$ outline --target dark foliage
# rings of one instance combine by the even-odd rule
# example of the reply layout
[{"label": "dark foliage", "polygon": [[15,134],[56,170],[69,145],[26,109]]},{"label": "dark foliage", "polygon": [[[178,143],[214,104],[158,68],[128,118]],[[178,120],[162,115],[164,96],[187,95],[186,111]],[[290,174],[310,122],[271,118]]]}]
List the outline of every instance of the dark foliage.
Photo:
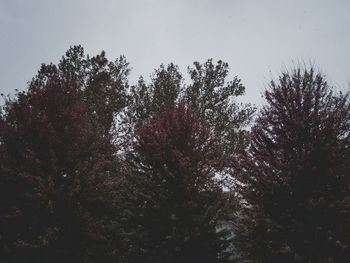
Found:
[{"label": "dark foliage", "polygon": [[[268,104],[263,107],[249,136],[246,130],[256,109],[249,104],[239,104],[236,99],[244,94],[245,88],[237,77],[228,82],[228,64],[221,61],[214,63],[211,59],[202,64],[197,62],[188,68],[190,83],[186,84],[177,66],[172,63],[154,70],[149,84],[141,77],[136,85],[128,86],[129,65],[123,56],[111,63],[103,53],[90,58],[80,46],[72,46],[57,64],[44,64],[29,84],[28,92],[19,92],[13,100],[5,98],[6,102],[0,113],[0,262],[42,262],[203,263],[225,262],[230,256],[241,262],[286,263],[350,263],[350,94],[334,93],[323,76],[312,69],[298,69],[283,73],[277,81],[272,81],[264,94]],[[226,175],[232,172],[235,185],[227,192]],[[236,233],[233,243],[231,225]]]},{"label": "dark foliage", "polygon": [[215,178],[216,172],[220,171],[225,161],[208,126],[198,119],[196,114],[181,104],[173,110],[160,115],[159,119],[151,121],[138,129],[131,151],[128,156],[131,166],[127,180],[130,188],[129,209],[124,216],[128,223],[125,230],[129,235],[129,254],[126,262],[218,262],[226,257],[224,251],[229,242],[225,238],[228,232],[224,230],[218,231],[217,228],[222,220],[229,220],[231,216],[230,197],[224,193],[220,184]]},{"label": "dark foliage", "polygon": [[137,129],[148,122],[149,120],[157,118],[163,113],[169,110],[173,110],[179,100],[181,90],[183,89],[183,78],[177,66],[172,63],[166,67],[162,64],[159,69],[156,69],[151,76],[151,83],[147,84],[142,76],[140,77],[137,84],[131,86],[128,96],[128,106],[120,117],[121,121],[119,123],[119,132],[123,134],[122,140],[121,144],[125,147],[130,146],[130,140]]},{"label": "dark foliage", "polygon": [[192,81],[192,83],[185,88],[183,99],[188,105],[201,119],[205,120],[215,135],[220,141],[221,147],[225,154],[229,155],[247,146],[249,141],[248,133],[244,128],[251,122],[255,109],[251,104],[241,104],[236,101],[237,97],[244,95],[246,88],[242,85],[241,80],[235,77],[231,81],[227,81],[229,70],[228,64],[220,60],[215,65],[210,58],[204,63],[194,62],[194,68],[188,68],[188,72]]},{"label": "dark foliage", "polygon": [[156,118],[165,111],[174,109],[175,105],[181,101],[185,102],[197,115],[207,123],[214,133],[216,137],[220,139],[220,143],[223,150],[227,155],[236,150],[246,146],[248,142],[248,134],[243,128],[251,122],[255,108],[248,104],[239,104],[235,99],[244,94],[245,88],[236,76],[232,81],[227,81],[228,71],[228,64],[218,60],[216,65],[211,59],[202,64],[196,61],[193,68],[188,68],[188,72],[192,83],[188,85],[184,83],[184,79],[177,66],[171,63],[166,67],[163,65],[153,73],[150,84],[145,83],[144,79],[141,77],[137,85],[131,87],[128,105],[123,120],[123,127],[124,134],[132,134],[137,128],[151,119]]},{"label": "dark foliage", "polygon": [[106,194],[106,183],[110,180],[109,172],[113,171],[115,164],[113,155],[114,147],[110,142],[110,137],[106,135],[90,114],[82,102],[82,94],[74,85],[67,85],[66,81],[50,80],[44,85],[32,85],[28,92],[18,93],[15,100],[7,101],[0,116],[0,262],[97,262],[106,261],[107,251],[104,226],[108,213],[108,208],[104,199]]},{"label": "dark foliage", "polygon": [[128,87],[128,83],[127,78],[130,70],[129,64],[123,56],[113,62],[107,59],[104,50],[98,55],[91,57],[85,55],[83,47],[79,46],[72,46],[65,54],[56,66],[52,63],[48,64],[42,64],[38,74],[31,80],[30,87],[43,87],[48,79],[55,78],[59,78],[67,84],[74,83],[77,88],[82,91],[82,97],[89,110],[106,132],[109,132],[114,126],[114,121],[115,115],[122,111],[126,105],[126,94]]},{"label": "dark foliage", "polygon": [[306,262],[310,263],[323,262],[350,262],[350,150],[349,146],[350,116],[349,94],[334,94],[322,75],[315,73],[313,69],[299,69],[282,74],[277,83],[272,81],[265,95],[268,105],[263,108],[252,130],[252,143],[250,148],[237,165],[236,170],[243,185],[241,185],[241,193],[245,203],[241,220],[237,227],[237,245],[240,249],[242,257],[252,259],[256,262]]}]

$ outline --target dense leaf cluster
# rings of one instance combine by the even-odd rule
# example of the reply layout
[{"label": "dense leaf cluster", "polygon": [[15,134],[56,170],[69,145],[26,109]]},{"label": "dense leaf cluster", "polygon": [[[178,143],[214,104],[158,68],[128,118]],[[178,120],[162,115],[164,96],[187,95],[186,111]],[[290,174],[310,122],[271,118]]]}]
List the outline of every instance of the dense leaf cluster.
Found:
[{"label": "dense leaf cluster", "polygon": [[240,190],[246,203],[241,220],[238,225],[238,240],[244,256],[254,259],[258,262],[348,262],[350,258],[350,183],[349,179],[350,165],[350,104],[348,94],[334,94],[322,75],[311,70],[296,69],[290,73],[284,73],[277,82],[272,81],[265,95],[268,104],[261,111],[251,132],[252,139],[250,148],[237,165],[243,185]]},{"label": "dense leaf cluster", "polygon": [[[228,67],[226,62],[208,60],[203,64],[196,62],[188,70],[190,83],[186,83],[178,67],[171,63],[155,70],[148,83],[142,76],[134,86],[128,82],[129,65],[123,56],[111,63],[103,53],[93,57],[86,56],[81,45],[69,49],[57,65],[45,63],[30,83],[27,91],[17,93],[14,99],[6,98],[0,113],[0,262],[119,262],[124,263],[155,262],[185,263],[246,262],[306,262],[350,262],[350,100],[348,94],[335,93],[322,75],[311,69],[298,69],[283,73],[277,81],[272,81],[265,93],[267,104],[261,110],[249,134],[248,128],[256,109],[249,104],[239,104],[236,99],[244,93],[245,88],[237,77],[227,81]],[[229,176],[233,179],[230,186],[225,179]]]},{"label": "dense leaf cluster", "polygon": [[186,103],[199,117],[207,123],[219,141],[224,152],[228,155],[233,151],[244,148],[247,144],[249,140],[248,133],[244,128],[249,124],[256,109],[249,104],[237,103],[236,98],[244,94],[245,88],[237,77],[230,81],[227,80],[229,71],[228,64],[222,61],[218,61],[215,65],[210,58],[204,63],[194,62],[194,67],[189,67],[188,72],[191,83],[186,85],[182,75],[177,66],[171,63],[167,66],[162,65],[152,75],[151,81],[148,85],[141,76],[137,84],[132,86],[129,95],[129,102],[123,119],[128,129],[124,134],[131,133],[138,127],[145,123],[148,119],[156,118],[165,111],[174,109],[177,103],[182,102]]},{"label": "dense leaf cluster", "polygon": [[52,79],[42,88],[32,87],[29,91],[17,94],[16,100],[7,102],[0,117],[0,219],[0,246],[1,262],[12,262],[76,262],[90,260],[100,254],[104,241],[101,235],[106,214],[105,203],[103,199],[109,172],[115,165],[113,158],[115,147],[90,115],[87,108],[81,101],[81,94],[75,86],[68,86],[57,80]]},{"label": "dense leaf cluster", "polygon": [[82,97],[84,102],[93,116],[101,125],[105,132],[109,132],[114,126],[114,119],[115,115],[123,110],[126,105],[126,92],[128,85],[129,64],[122,55],[114,61],[109,61],[106,57],[104,50],[98,55],[91,57],[85,54],[82,46],[73,46],[66,52],[57,65],[52,63],[48,64],[42,64],[40,69],[36,75],[29,84],[29,89],[35,89],[39,87],[43,88],[48,80],[54,78],[60,79],[67,85],[74,84],[82,93]]},{"label": "dense leaf cluster", "polygon": [[[135,139],[128,157],[131,169],[128,183],[136,190],[136,203],[142,205],[129,207],[137,217],[128,220],[134,223],[129,226],[132,234],[131,244],[135,244],[142,237],[143,243],[130,251],[131,262],[217,262],[219,255],[224,251],[228,244],[226,231],[217,231],[219,220],[229,216],[225,213],[227,209],[228,196],[224,194],[219,181],[215,179],[216,172],[220,170],[224,161],[221,150],[216,146],[216,141],[207,125],[197,118],[196,114],[181,104],[173,111],[169,111],[161,115],[157,121],[151,121],[137,131]],[[137,225],[143,226],[137,229]]]}]

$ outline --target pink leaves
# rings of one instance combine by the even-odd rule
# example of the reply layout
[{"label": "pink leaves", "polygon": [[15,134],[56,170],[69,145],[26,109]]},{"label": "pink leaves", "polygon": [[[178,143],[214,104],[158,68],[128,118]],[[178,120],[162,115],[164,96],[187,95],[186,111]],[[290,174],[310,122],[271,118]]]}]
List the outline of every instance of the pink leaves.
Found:
[{"label": "pink leaves", "polygon": [[215,176],[215,169],[219,169],[219,164],[222,160],[222,154],[216,145],[216,140],[207,125],[200,120],[184,103],[180,103],[173,111],[169,111],[161,115],[158,120],[154,120],[150,121],[136,132],[136,138],[131,155],[136,160],[141,161],[137,166],[142,165],[151,166],[154,172],[160,176],[158,180],[167,179],[177,181],[182,184],[189,184],[185,187],[194,187],[194,185],[199,188],[205,187]]}]

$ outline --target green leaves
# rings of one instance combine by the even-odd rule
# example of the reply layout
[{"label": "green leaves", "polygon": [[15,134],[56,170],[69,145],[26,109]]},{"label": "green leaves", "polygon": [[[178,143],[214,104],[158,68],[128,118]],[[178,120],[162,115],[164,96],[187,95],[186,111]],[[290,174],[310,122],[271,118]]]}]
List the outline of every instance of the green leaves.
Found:
[{"label": "green leaves", "polygon": [[219,138],[224,151],[229,154],[247,146],[248,140],[248,135],[243,128],[251,122],[255,109],[249,104],[238,104],[235,98],[244,94],[245,88],[237,77],[230,81],[226,81],[229,72],[228,64],[218,60],[216,66],[210,59],[203,64],[195,61],[194,68],[188,68],[188,72],[192,80],[192,84],[188,85],[184,93],[184,100],[194,112],[196,112],[201,119],[205,120],[213,131],[217,138]]},{"label": "green leaves", "polygon": [[220,141],[220,144],[224,152],[228,155],[232,152],[246,147],[249,140],[248,134],[244,129],[251,121],[256,108],[248,104],[240,104],[236,102],[236,98],[243,95],[245,88],[237,77],[230,81],[227,80],[228,72],[228,64],[219,60],[215,65],[211,59],[202,64],[196,61],[193,68],[188,68],[188,73],[192,83],[186,84],[182,75],[178,67],[171,63],[166,67],[162,65],[154,71],[149,84],[141,77],[136,85],[131,87],[129,97],[128,106],[122,118],[123,120],[121,123],[123,134],[131,132],[149,120],[156,118],[162,113],[168,110],[174,109],[175,103],[184,102],[197,114],[199,118],[206,122]]},{"label": "green leaves", "polygon": [[126,105],[126,94],[128,87],[128,75],[130,71],[129,64],[123,56],[121,56],[113,62],[107,59],[104,50],[98,55],[91,57],[84,54],[84,50],[82,46],[72,46],[66,53],[59,62],[57,66],[51,63],[50,65],[43,64],[37,74],[32,80],[29,88],[34,89],[43,88],[48,79],[59,78],[67,85],[74,83],[77,89],[81,90],[83,94],[83,99],[90,111],[103,128],[106,133],[110,132],[114,127],[114,119],[116,114],[120,112]]},{"label": "green leaves", "polygon": [[20,247],[13,247],[14,242],[32,245],[33,250],[27,252],[42,261],[45,257],[57,262],[69,254],[72,261],[96,262],[102,261],[139,262],[146,259],[150,262],[169,260],[183,262],[217,262],[219,257],[224,258],[224,250],[230,241],[224,239],[228,231],[216,231],[222,220],[231,220],[236,207],[222,190],[222,181],[214,178],[231,168],[229,160],[236,150],[247,147],[248,134],[244,127],[249,124],[255,110],[250,104],[238,104],[236,98],[244,94],[245,88],[237,77],[228,81],[228,64],[221,61],[215,62],[209,60],[202,64],[197,61],[188,71],[188,84],[176,64],[162,65],[152,73],[149,83],[141,76],[136,84],[129,86],[129,64],[123,55],[111,62],[103,51],[92,57],[86,55],[82,46],[72,46],[57,64],[42,64],[37,74],[29,84],[27,92],[18,93],[14,101],[9,99],[1,111],[0,128],[0,190],[1,199],[12,201],[0,203],[1,212],[11,218],[0,217],[1,223],[0,234],[4,233],[7,244],[0,249],[10,250],[10,254],[25,258]]}]

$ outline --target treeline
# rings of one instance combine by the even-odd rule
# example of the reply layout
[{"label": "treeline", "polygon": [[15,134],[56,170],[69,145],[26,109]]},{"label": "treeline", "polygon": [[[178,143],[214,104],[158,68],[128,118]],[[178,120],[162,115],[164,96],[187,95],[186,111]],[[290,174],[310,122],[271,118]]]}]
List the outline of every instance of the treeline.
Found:
[{"label": "treeline", "polygon": [[254,106],[237,102],[237,97],[244,95],[245,88],[237,77],[228,80],[228,64],[221,61],[195,62],[188,70],[190,83],[186,83],[178,67],[174,64],[162,65],[152,73],[150,81],[145,81],[141,76],[136,84],[130,84],[128,78],[130,67],[124,56],[110,62],[103,53],[89,58],[80,45],[69,49],[57,65],[43,63],[37,75],[28,83],[27,91],[18,92],[14,98],[6,97],[0,116],[0,262],[69,262],[174,263],[257,262],[303,262],[311,263],[350,262],[350,105],[349,94],[335,91],[326,81],[326,77],[310,68],[298,68],[282,73],[278,79],[271,81],[265,92],[266,105],[257,113]]}]

